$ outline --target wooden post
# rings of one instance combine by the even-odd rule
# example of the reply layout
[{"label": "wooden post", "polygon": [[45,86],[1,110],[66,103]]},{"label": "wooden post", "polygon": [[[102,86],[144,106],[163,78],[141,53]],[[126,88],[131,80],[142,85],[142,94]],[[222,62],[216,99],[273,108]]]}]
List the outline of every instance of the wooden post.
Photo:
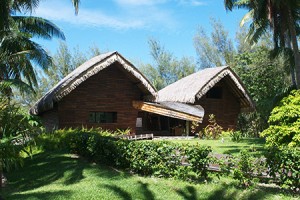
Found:
[{"label": "wooden post", "polygon": [[190,125],[189,121],[186,121],[186,136],[190,136],[189,135],[190,128],[189,123]]}]

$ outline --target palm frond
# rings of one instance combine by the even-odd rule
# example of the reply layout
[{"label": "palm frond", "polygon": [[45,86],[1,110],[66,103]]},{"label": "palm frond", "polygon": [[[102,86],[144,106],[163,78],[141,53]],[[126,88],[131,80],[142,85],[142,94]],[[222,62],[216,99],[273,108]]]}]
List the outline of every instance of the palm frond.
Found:
[{"label": "palm frond", "polygon": [[245,24],[246,23],[250,21],[253,17],[254,11],[252,10],[250,11],[249,12],[245,14],[240,23],[240,27],[243,27]]},{"label": "palm frond", "polygon": [[75,9],[75,13],[77,16],[78,13],[80,0],[72,0],[73,5]]},{"label": "palm frond", "polygon": [[65,40],[65,37],[62,31],[54,24],[48,20],[44,19],[40,17],[26,16],[12,16],[13,19],[17,24],[20,31],[31,34],[33,37],[37,37],[45,39],[51,39],[55,37]]},{"label": "palm frond", "polygon": [[15,88],[19,90],[22,94],[29,93],[33,93],[35,92],[32,86],[31,86],[19,79],[8,79],[0,82],[0,93],[4,93],[2,92],[7,90],[5,89],[14,88]]},{"label": "palm frond", "polygon": [[38,7],[40,0],[17,0],[13,1],[13,3],[11,7],[11,11],[18,12],[27,13],[31,13]]}]

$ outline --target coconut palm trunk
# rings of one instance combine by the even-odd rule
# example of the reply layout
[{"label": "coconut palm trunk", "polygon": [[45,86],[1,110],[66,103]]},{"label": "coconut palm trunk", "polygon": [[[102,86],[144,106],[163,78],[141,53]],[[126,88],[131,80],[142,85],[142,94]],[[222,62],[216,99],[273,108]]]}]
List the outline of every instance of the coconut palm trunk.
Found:
[{"label": "coconut palm trunk", "polygon": [[288,23],[290,34],[290,35],[292,46],[294,57],[295,66],[296,82],[296,86],[298,90],[300,87],[300,57],[298,44],[297,40],[296,29],[294,24],[293,23],[294,20],[292,15],[290,11],[289,10],[289,14],[290,22],[292,23]]}]

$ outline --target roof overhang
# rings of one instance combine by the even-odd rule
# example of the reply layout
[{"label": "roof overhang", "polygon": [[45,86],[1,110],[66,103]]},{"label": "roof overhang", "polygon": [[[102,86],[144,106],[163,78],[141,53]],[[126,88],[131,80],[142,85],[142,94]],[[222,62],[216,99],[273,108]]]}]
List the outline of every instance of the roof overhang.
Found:
[{"label": "roof overhang", "polygon": [[204,114],[204,110],[201,106],[197,105],[189,105],[184,103],[174,102],[157,102],[157,103],[138,101],[133,101],[132,104],[134,108],[144,111],[161,115],[173,118],[181,119],[182,120],[191,121],[202,122]]}]

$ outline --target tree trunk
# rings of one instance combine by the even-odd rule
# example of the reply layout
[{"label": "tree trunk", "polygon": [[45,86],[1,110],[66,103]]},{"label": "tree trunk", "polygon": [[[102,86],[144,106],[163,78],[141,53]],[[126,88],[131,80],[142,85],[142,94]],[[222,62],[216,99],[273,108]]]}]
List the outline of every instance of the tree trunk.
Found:
[{"label": "tree trunk", "polygon": [[3,172],[2,167],[2,163],[0,160],[0,191],[2,187],[2,180]]},{"label": "tree trunk", "polygon": [[[295,62],[293,66],[291,62],[290,64],[290,70],[291,78],[292,86],[294,87],[298,86],[297,85],[295,74]],[[292,49],[290,36],[288,36],[286,37],[288,41],[287,42],[287,48]]]},{"label": "tree trunk", "polygon": [[296,31],[294,23],[294,20],[290,10],[289,11],[289,17],[290,19],[288,24],[290,33],[294,56],[295,67],[296,77],[296,86],[298,90],[300,86],[300,57],[298,45],[297,40]]}]

